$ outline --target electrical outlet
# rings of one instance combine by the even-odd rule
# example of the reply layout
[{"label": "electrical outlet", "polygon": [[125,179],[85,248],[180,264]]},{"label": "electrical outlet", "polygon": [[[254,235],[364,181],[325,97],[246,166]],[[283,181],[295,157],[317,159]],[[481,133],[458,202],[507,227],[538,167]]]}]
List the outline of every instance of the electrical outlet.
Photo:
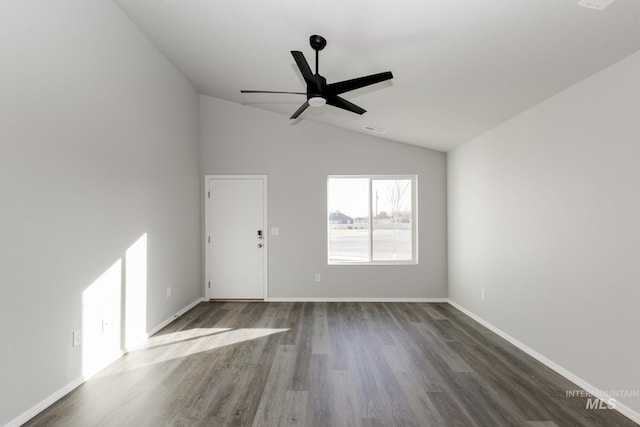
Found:
[{"label": "electrical outlet", "polygon": [[81,336],[81,331],[77,331],[77,330],[72,332],[72,347],[79,347],[81,344],[82,339]]},{"label": "electrical outlet", "polygon": [[316,282],[320,282],[321,281],[321,277],[319,273],[315,275],[315,280]]},{"label": "electrical outlet", "polygon": [[170,298],[172,294],[172,290],[171,287],[167,287],[166,290],[166,298]]},{"label": "electrical outlet", "polygon": [[485,289],[481,289],[481,291],[480,295],[482,300],[485,300],[486,298],[486,291]]}]

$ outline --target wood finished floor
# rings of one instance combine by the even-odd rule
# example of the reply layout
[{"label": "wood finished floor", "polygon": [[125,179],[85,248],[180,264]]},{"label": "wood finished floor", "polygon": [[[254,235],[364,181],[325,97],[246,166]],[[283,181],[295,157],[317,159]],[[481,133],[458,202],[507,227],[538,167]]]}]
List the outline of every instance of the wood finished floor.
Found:
[{"label": "wood finished floor", "polygon": [[447,304],[407,303],[276,303],[210,302],[200,304],[150,339],[146,348],[128,354],[26,424],[32,426],[364,426],[519,426],[540,427],[563,426],[637,426],[616,411],[602,409],[586,409],[586,398],[566,397],[566,391],[577,387]]}]

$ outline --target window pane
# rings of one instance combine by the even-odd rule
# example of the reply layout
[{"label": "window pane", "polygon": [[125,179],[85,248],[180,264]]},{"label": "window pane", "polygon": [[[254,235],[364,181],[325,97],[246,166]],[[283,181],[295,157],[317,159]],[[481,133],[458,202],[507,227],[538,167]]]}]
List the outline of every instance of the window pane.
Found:
[{"label": "window pane", "polygon": [[412,249],[412,196],[411,179],[373,179],[372,184],[373,232],[373,260],[380,261],[413,260]]},{"label": "window pane", "polygon": [[328,178],[328,232],[329,262],[370,262],[369,214],[369,178]]}]

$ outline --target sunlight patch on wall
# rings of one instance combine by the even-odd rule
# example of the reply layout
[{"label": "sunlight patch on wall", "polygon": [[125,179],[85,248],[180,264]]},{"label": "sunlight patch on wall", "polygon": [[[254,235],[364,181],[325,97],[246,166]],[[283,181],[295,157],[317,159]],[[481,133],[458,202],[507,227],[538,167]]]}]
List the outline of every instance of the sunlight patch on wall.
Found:
[{"label": "sunlight patch on wall", "polygon": [[82,294],[82,373],[85,379],[91,377],[121,356],[126,348],[144,342],[147,338],[147,234],[145,233],[132,244],[126,251],[124,258],[120,258],[87,287]]},{"label": "sunlight patch on wall", "polygon": [[124,322],[125,348],[130,349],[139,345],[147,339],[147,236],[145,232],[126,252],[125,259],[125,311]]},{"label": "sunlight patch on wall", "polygon": [[86,288],[82,295],[82,372],[85,379],[90,377],[116,359],[121,355],[121,300],[122,278],[122,260],[120,258],[90,285]]}]

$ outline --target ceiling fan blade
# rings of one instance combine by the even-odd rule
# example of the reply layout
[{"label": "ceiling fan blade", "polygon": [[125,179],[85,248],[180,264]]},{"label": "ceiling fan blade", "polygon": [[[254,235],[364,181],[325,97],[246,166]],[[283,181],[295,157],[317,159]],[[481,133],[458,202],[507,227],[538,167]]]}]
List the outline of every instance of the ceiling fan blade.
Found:
[{"label": "ceiling fan blade", "polygon": [[309,104],[307,100],[305,103],[301,105],[301,106],[290,118],[290,119],[294,119],[298,118],[299,115],[309,107]]},{"label": "ceiling fan blade", "polygon": [[338,96],[334,96],[326,99],[326,103],[329,105],[362,115],[366,110],[350,102],[345,99]]},{"label": "ceiling fan blade", "polygon": [[313,76],[314,76],[308,63],[305,58],[303,53],[299,51],[291,51],[291,53],[298,66],[303,77],[307,83],[315,83]]},{"label": "ceiling fan blade", "polygon": [[290,92],[276,91],[272,91],[252,90],[240,90],[241,93],[265,93],[284,94],[293,94],[306,95],[306,93],[302,92]]},{"label": "ceiling fan blade", "polygon": [[325,93],[329,96],[333,96],[381,82],[394,78],[391,72],[380,73],[371,75],[338,82],[327,85]]}]

